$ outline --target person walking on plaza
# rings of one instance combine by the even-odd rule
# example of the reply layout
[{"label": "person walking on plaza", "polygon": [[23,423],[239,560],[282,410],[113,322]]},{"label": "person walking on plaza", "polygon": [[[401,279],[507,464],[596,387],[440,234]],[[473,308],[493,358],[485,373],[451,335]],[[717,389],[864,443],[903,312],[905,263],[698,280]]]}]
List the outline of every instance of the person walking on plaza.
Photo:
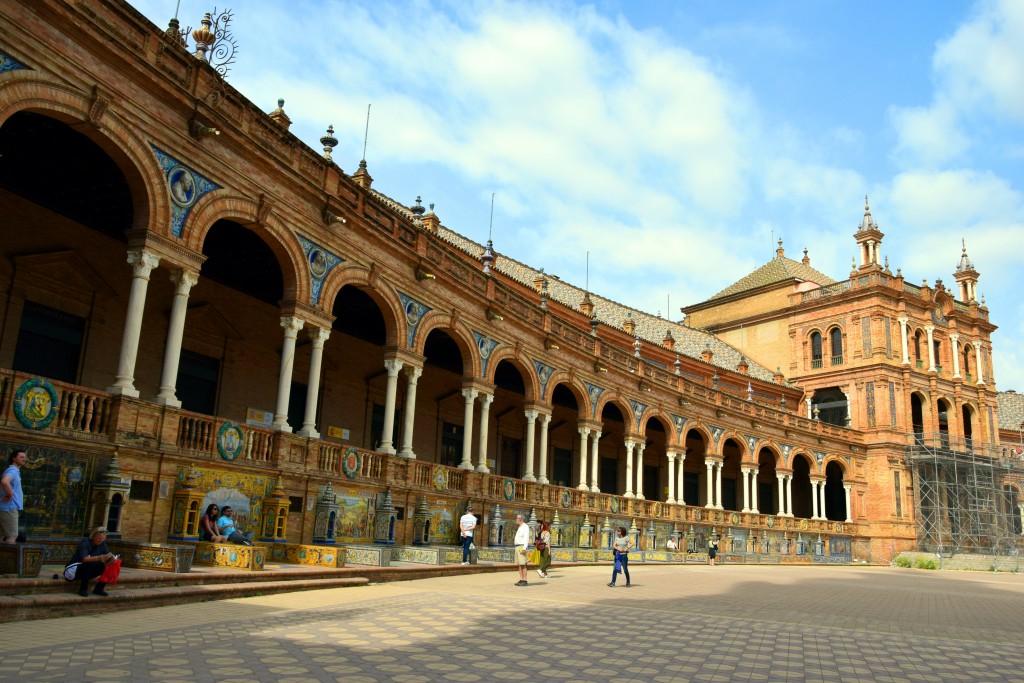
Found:
[{"label": "person walking on plaza", "polygon": [[628,569],[628,553],[633,548],[632,539],[628,536],[626,528],[619,526],[617,532],[617,536],[613,542],[614,567],[611,582],[607,585],[610,587],[615,587],[618,574],[621,570],[625,577],[626,581],[626,587],[631,587],[630,577]]},{"label": "person walking on plaza", "polygon": [[548,578],[548,570],[551,564],[551,535],[549,522],[542,522],[541,529],[536,544],[537,549],[540,555],[537,571],[541,578]]},{"label": "person walking on plaza", "polygon": [[477,523],[476,517],[472,512],[471,507],[467,505],[466,512],[460,519],[459,525],[460,529],[460,538],[463,548],[462,565],[469,565],[469,559],[470,549],[473,544],[474,537],[474,533]]},{"label": "person walking on plaza", "polygon": [[530,529],[524,519],[523,515],[519,514],[516,517],[517,528],[514,540],[516,559],[518,566],[520,580],[514,585],[519,586],[527,586],[527,566],[528,556],[527,554],[530,542]]},{"label": "person walking on plaza", "polygon": [[715,566],[715,563],[718,552],[718,542],[717,537],[713,536],[709,538],[708,545],[708,562],[709,566]]},{"label": "person walking on plaza", "polygon": [[16,449],[9,455],[9,465],[0,479],[0,487],[2,491],[0,498],[0,542],[7,543],[15,543],[19,533],[19,513],[23,508],[23,494],[21,482],[20,470],[27,459],[27,454],[24,450]]}]

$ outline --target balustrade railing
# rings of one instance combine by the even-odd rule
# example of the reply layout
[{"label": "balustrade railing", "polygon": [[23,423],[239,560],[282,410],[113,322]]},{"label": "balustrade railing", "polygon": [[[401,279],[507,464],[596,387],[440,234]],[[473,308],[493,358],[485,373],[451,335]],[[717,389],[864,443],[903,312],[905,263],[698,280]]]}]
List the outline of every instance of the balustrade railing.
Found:
[{"label": "balustrade railing", "polygon": [[111,414],[112,399],[109,394],[64,386],[60,391],[60,404],[55,421],[57,427],[77,432],[96,435],[107,433]]}]

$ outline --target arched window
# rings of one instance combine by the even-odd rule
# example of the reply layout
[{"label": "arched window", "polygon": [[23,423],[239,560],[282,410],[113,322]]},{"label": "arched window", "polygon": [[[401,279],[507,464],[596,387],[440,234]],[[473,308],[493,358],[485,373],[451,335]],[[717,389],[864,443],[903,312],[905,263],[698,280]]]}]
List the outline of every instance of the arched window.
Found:
[{"label": "arched window", "polygon": [[971,348],[969,345],[965,344],[963,348],[963,373],[969,377],[970,377],[971,373],[971,366],[970,362],[971,358],[971,354],[970,352]]},{"label": "arched window", "polygon": [[811,334],[811,344],[812,368],[822,368],[822,335],[816,331]]},{"label": "arched window", "polygon": [[922,364],[921,353],[922,332],[918,331],[914,335],[913,339],[914,353],[914,359],[917,368],[921,368]]},{"label": "arched window", "polygon": [[830,331],[831,363],[833,365],[837,365],[842,364],[843,360],[842,336],[842,332],[840,328],[836,327]]},{"label": "arched window", "polygon": [[942,365],[941,348],[941,342],[937,339],[933,339],[933,346],[934,362],[937,370],[941,372]]}]

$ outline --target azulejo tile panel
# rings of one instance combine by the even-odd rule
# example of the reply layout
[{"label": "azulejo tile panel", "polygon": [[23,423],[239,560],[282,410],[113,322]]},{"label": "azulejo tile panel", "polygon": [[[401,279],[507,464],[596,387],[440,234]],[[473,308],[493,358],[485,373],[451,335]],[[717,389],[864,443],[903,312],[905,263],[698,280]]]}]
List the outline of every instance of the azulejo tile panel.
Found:
[{"label": "azulejo tile panel", "polygon": [[268,546],[268,553],[272,561],[305,566],[326,567],[345,567],[346,549],[342,547],[302,544],[273,544]]}]

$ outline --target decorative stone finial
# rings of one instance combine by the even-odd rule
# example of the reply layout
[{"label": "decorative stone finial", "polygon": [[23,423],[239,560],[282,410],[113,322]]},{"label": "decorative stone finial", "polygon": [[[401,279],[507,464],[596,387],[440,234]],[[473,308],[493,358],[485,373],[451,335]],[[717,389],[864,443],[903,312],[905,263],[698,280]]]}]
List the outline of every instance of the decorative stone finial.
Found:
[{"label": "decorative stone finial", "polygon": [[283,108],[285,101],[282,97],[277,100],[278,107],[267,116],[286,129],[290,128],[291,120],[284,111]]},{"label": "decorative stone finial", "polygon": [[336,137],[334,137],[334,130],[332,124],[327,127],[326,135],[320,138],[320,143],[323,145],[324,157],[327,161],[331,161],[333,148],[338,145],[338,141]]},{"label": "decorative stone finial", "polygon": [[207,12],[201,21],[201,27],[193,31],[192,36],[196,43],[196,49],[194,56],[198,59],[205,62],[208,61],[207,55],[207,51],[212,45],[215,40],[215,35],[211,29],[212,23],[212,17],[211,13]]},{"label": "decorative stone finial", "polygon": [[808,249],[805,247],[803,250],[803,256],[802,261],[803,265],[808,266],[810,265],[810,259],[808,253]]},{"label": "decorative stone finial", "polygon": [[776,254],[777,258],[783,258],[784,254],[783,241],[781,237],[778,240],[778,246],[776,250]]}]

